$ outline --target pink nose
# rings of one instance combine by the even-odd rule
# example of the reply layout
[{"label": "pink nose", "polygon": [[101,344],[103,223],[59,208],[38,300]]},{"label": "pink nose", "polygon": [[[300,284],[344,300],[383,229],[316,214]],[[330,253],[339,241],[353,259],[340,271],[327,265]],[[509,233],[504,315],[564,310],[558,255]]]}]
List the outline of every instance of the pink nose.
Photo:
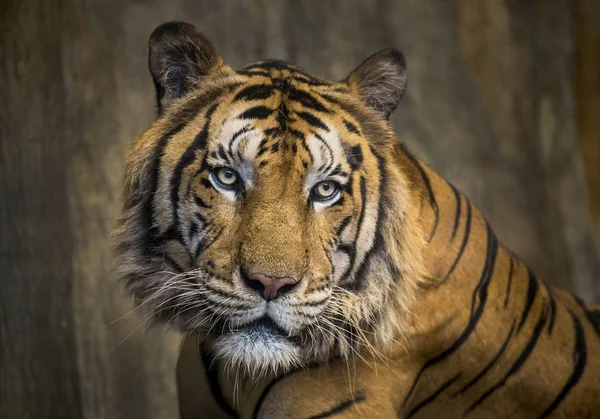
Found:
[{"label": "pink nose", "polygon": [[256,290],[266,301],[270,301],[289,291],[297,285],[298,281],[290,277],[278,277],[262,274],[251,274],[244,276],[246,282],[249,287]]}]

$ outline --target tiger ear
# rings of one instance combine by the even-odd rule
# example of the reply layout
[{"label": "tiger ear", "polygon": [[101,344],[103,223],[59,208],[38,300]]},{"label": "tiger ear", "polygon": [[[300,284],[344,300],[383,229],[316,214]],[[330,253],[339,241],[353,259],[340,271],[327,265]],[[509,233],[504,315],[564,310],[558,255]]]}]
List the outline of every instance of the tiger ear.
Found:
[{"label": "tiger ear", "polygon": [[383,118],[388,119],[391,114],[396,108],[402,99],[406,87],[407,75],[404,56],[401,52],[394,48],[389,48],[378,52],[368,58],[359,65],[345,80],[350,89],[358,94],[366,105],[374,110]]},{"label": "tiger ear", "polygon": [[212,43],[191,24],[180,22],[168,22],[157,27],[152,33],[149,40],[149,68],[155,85],[159,114],[174,100],[184,96],[197,81],[213,72],[223,64],[223,60]]}]

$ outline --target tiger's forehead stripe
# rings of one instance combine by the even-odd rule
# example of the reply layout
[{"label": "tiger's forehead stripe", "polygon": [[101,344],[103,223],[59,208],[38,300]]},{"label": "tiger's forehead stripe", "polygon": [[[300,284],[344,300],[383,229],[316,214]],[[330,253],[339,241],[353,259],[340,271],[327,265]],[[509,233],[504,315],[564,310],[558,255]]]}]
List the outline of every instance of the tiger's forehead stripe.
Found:
[{"label": "tiger's forehead stripe", "polygon": [[[319,90],[334,92],[340,88],[332,89],[333,83],[320,82],[315,78],[297,69],[279,62],[263,62],[248,66],[238,73],[246,77],[247,82],[239,87],[225,107],[229,112],[237,116],[228,117],[221,127],[218,134],[218,148],[211,153],[214,158],[217,153],[225,162],[257,159],[264,155],[280,152],[281,148],[290,148],[295,155],[301,148],[310,161],[303,163],[306,169],[310,164],[316,172],[344,177],[347,173],[340,165],[340,160],[346,159],[352,168],[359,168],[362,157],[359,144],[349,146],[341,139],[351,135],[361,135],[356,123],[349,121],[353,115],[342,115],[331,108],[338,103],[330,96],[325,98]],[[262,167],[269,162],[263,159],[259,163]]]}]

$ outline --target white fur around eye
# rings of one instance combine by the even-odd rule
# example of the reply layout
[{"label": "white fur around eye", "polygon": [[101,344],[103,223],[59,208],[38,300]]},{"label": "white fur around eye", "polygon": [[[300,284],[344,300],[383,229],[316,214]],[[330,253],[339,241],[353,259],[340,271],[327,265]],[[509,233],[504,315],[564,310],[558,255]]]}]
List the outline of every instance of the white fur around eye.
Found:
[{"label": "white fur around eye", "polygon": [[313,198],[313,207],[315,211],[315,212],[319,212],[325,208],[330,206],[339,200],[341,193],[338,189],[334,194],[331,199],[323,201],[315,200]]},{"label": "white fur around eye", "polygon": [[315,212],[319,212],[323,210],[325,208],[331,205],[334,202],[319,202],[315,201],[313,204],[313,205]]}]

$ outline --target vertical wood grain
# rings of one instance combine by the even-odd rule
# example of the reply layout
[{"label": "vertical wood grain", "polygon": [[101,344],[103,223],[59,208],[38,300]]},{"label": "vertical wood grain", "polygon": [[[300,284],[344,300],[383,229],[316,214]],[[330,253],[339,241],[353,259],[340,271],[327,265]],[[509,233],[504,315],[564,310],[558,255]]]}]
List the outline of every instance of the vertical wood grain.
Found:
[{"label": "vertical wood grain", "polygon": [[575,52],[575,62],[573,76],[573,80],[575,95],[576,117],[579,143],[585,167],[590,205],[597,239],[600,242],[600,100],[600,2],[593,0],[577,0],[574,13],[575,24],[574,28]]}]

